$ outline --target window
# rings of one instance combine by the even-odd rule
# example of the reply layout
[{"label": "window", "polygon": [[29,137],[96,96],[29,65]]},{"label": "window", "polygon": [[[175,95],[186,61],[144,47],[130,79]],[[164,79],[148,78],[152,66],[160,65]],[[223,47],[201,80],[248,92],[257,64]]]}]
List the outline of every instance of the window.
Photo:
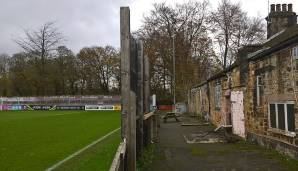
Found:
[{"label": "window", "polygon": [[261,76],[257,76],[256,79],[256,87],[257,91],[256,89],[257,93],[256,91],[257,95],[257,106],[260,106],[261,102],[261,93],[262,83]]},{"label": "window", "polygon": [[271,128],[275,128],[288,132],[295,132],[295,119],[294,106],[294,102],[287,102],[285,103],[270,103],[269,106],[269,127]]},{"label": "window", "polygon": [[220,109],[221,105],[221,86],[218,82],[217,85],[215,87],[215,108]]},{"label": "window", "polygon": [[297,46],[293,48],[292,49],[292,55],[293,59],[298,59],[298,47]]}]

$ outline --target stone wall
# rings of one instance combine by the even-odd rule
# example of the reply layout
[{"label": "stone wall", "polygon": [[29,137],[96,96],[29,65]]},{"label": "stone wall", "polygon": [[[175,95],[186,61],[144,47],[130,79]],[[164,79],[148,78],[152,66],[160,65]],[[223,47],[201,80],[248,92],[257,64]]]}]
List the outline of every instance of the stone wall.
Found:
[{"label": "stone wall", "polygon": [[199,87],[192,89],[189,93],[188,109],[189,113],[195,116],[199,117],[203,117],[207,120],[211,119],[210,118],[209,113],[209,103],[208,88],[207,84],[204,84]]},{"label": "stone wall", "polygon": [[[250,62],[249,67],[249,75],[248,80],[247,91],[245,97],[247,100],[245,104],[246,127],[249,132],[273,138],[289,144],[298,145],[297,138],[292,137],[285,131],[278,129],[269,127],[269,122],[268,109],[270,103],[275,103],[294,102],[295,111],[295,120],[296,134],[298,134],[298,115],[297,100],[296,96],[298,96],[298,84],[293,80],[298,80],[298,60],[292,60],[291,54],[291,50],[293,46],[287,48],[272,54],[256,61]],[[256,100],[257,97],[256,92],[256,82],[257,76],[261,76],[261,85],[262,83],[260,94],[260,103],[261,104],[257,105]]]},{"label": "stone wall", "polygon": [[[213,80],[208,83],[209,87],[209,91],[210,107],[210,120],[213,124],[217,126],[221,125],[223,120],[221,108],[217,107],[216,108],[215,99],[215,88],[217,84],[221,84],[219,85],[223,86],[221,79],[216,79],[214,80]],[[221,91],[221,105],[222,107],[223,95],[223,91]]]},{"label": "stone wall", "polygon": [[[217,126],[231,124],[231,103],[230,94],[234,91],[239,91],[243,92],[244,96],[243,102],[244,106],[245,128],[246,138],[249,140],[254,141],[268,147],[273,148],[281,152],[289,155],[295,158],[297,157],[298,139],[296,135],[298,135],[298,105],[297,101],[298,95],[298,59],[292,59],[291,54],[292,48],[298,44],[293,45],[271,54],[245,63],[247,69],[246,73],[241,70],[243,64],[229,69],[207,81],[206,83],[196,88],[193,94],[192,99],[193,110],[201,115],[205,112],[209,112],[211,122]],[[278,103],[289,103],[294,104],[295,130],[296,136],[292,132],[286,131],[276,128],[270,128],[269,111],[269,104]],[[220,84],[221,94],[221,104],[219,108],[215,106],[215,97],[216,85]],[[257,105],[257,76],[260,76],[260,103]],[[241,81],[244,76],[245,82]]]}]

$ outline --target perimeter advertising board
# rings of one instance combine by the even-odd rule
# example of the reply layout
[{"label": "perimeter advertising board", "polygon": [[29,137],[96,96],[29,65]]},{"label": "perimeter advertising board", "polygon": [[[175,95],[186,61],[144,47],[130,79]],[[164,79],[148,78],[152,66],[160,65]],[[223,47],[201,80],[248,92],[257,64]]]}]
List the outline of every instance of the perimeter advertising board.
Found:
[{"label": "perimeter advertising board", "polygon": [[57,105],[56,108],[56,110],[85,110],[85,106],[67,106]]},{"label": "perimeter advertising board", "polygon": [[27,108],[27,106],[23,105],[1,105],[0,109],[3,110],[26,110]]},{"label": "perimeter advertising board", "polygon": [[121,106],[119,105],[85,105],[85,110],[103,110],[101,111],[106,110],[121,110]]}]

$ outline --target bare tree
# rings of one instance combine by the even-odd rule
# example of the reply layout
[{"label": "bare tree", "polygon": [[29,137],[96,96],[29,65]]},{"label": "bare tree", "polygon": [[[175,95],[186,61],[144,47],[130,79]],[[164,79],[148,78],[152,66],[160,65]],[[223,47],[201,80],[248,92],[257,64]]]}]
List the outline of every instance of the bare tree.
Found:
[{"label": "bare tree", "polygon": [[46,87],[46,82],[45,78],[46,72],[46,63],[47,59],[51,56],[51,52],[55,51],[56,50],[58,45],[63,41],[63,37],[61,33],[55,25],[55,23],[51,22],[47,22],[41,27],[37,30],[25,30],[25,35],[23,38],[19,38],[14,41],[27,53],[30,54],[31,57],[34,58],[36,68],[38,69],[40,73],[41,85],[40,84],[41,91],[41,95],[45,95]]},{"label": "bare tree", "polygon": [[0,78],[5,74],[8,72],[8,61],[10,57],[8,54],[0,54]]},{"label": "bare tree", "polygon": [[259,17],[251,18],[247,16],[247,13],[242,10],[239,3],[233,3],[229,0],[222,0],[215,11],[211,13],[210,22],[212,25],[211,32],[214,36],[215,44],[217,44],[217,51],[220,53],[217,55],[221,57],[222,67],[225,68],[233,63],[237,52],[240,47],[247,44],[256,43],[260,42],[264,37],[265,33],[264,29],[264,25]]},{"label": "bare tree", "polygon": [[176,90],[178,99],[183,100],[182,98],[185,97],[187,89],[204,79],[205,63],[212,54],[212,42],[207,33],[206,25],[208,14],[208,1],[197,2],[193,1],[191,1],[181,4],[177,4],[174,6],[170,6],[165,3],[155,4],[153,9],[148,16],[144,17],[144,23],[140,30],[136,34],[144,40],[144,47],[145,52],[149,57],[151,69],[151,88],[160,96],[169,96],[170,92],[174,89],[173,84],[173,65],[172,61],[173,53],[173,36],[175,41],[176,71]]}]

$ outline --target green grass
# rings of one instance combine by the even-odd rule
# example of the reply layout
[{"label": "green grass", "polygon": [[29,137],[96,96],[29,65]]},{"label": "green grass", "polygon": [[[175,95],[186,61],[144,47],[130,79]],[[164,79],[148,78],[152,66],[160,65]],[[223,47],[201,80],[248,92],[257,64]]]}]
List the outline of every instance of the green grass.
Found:
[{"label": "green grass", "polygon": [[194,146],[191,146],[191,154],[194,156],[201,156],[202,157],[207,155],[208,153],[205,149]]},{"label": "green grass", "polygon": [[[1,170],[28,170],[32,171],[37,170],[43,170],[51,166],[71,154],[87,145],[119,127],[120,125],[120,113],[112,111],[25,111],[2,111],[0,114],[0,162]],[[82,155],[82,163],[75,162],[79,168],[91,168],[87,170],[92,170],[98,167],[106,170],[111,162],[120,140],[119,132],[114,135],[109,137],[100,144],[94,145],[103,149],[91,150],[94,151]],[[83,157],[87,154],[88,154],[86,160]],[[109,157],[103,157],[103,155]]]},{"label": "green grass", "polygon": [[110,166],[111,166],[111,162],[113,159],[117,149],[120,142],[120,131],[116,132],[118,133],[113,134],[99,143],[95,145],[83,152],[79,155],[73,158],[66,162],[56,169],[54,170],[57,171],[63,171],[67,170],[76,171],[93,171],[95,170],[100,171],[104,171],[109,170]]},{"label": "green grass", "polygon": [[281,154],[275,150],[266,148],[259,145],[252,144],[248,142],[240,141],[240,142],[233,144],[233,145],[236,151],[237,150],[245,152],[257,152],[264,156],[264,158],[269,158],[267,159],[275,160],[281,163],[287,170],[296,171],[298,170],[298,161],[289,157],[285,155]]},{"label": "green grass", "polygon": [[145,148],[144,149],[142,152],[142,153],[137,162],[137,169],[138,171],[142,171],[150,168],[151,165],[154,159],[155,157],[155,159],[159,159],[161,157],[157,156],[154,156],[155,149],[155,145],[153,144],[151,144]]}]

